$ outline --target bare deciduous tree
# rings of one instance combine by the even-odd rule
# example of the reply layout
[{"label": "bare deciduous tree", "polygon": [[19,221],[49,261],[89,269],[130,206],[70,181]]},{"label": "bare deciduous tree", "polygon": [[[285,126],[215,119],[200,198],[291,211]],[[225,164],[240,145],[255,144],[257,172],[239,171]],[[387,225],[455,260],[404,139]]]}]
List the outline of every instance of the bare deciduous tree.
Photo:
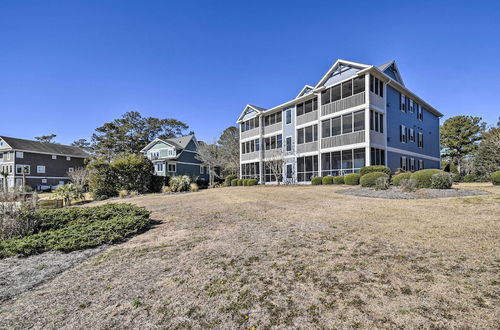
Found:
[{"label": "bare deciduous tree", "polygon": [[75,184],[83,187],[87,185],[89,178],[89,172],[86,168],[82,167],[77,167],[79,168],[75,168],[73,172],[68,172],[67,174],[71,181]]},{"label": "bare deciduous tree", "polygon": [[297,158],[296,157],[295,147],[292,143],[291,151],[286,151],[286,146],[270,150],[265,150],[265,155],[264,168],[269,170],[276,179],[278,185],[281,183],[288,184],[292,184],[296,183],[295,166],[292,167],[292,178],[286,178],[284,174],[285,167],[287,163],[286,158],[291,157]]},{"label": "bare deciduous tree", "polygon": [[215,178],[219,178],[221,176],[217,173],[217,169],[221,167],[222,161],[219,152],[219,148],[215,143],[209,144],[199,141],[198,152],[196,158],[201,161],[202,161],[204,166],[208,167],[209,175],[209,185],[212,186],[214,182]]}]

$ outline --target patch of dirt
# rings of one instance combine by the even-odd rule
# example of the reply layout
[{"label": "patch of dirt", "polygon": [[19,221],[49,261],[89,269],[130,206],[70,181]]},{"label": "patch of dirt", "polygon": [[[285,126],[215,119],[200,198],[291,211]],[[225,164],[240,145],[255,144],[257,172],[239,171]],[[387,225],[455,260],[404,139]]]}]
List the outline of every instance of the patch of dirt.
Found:
[{"label": "patch of dirt", "polygon": [[423,199],[444,198],[457,197],[476,196],[490,194],[487,192],[478,190],[450,189],[419,189],[414,192],[404,192],[400,187],[392,187],[386,190],[378,190],[371,188],[357,187],[354,188],[338,191],[339,194],[351,195],[355,196],[376,198],[397,199]]}]

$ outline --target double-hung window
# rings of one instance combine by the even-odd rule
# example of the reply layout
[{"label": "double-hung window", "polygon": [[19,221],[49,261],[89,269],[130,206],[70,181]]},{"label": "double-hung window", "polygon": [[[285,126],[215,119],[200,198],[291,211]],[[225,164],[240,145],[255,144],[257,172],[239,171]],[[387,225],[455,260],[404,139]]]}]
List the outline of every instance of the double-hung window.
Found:
[{"label": "double-hung window", "polygon": [[418,146],[419,148],[423,148],[423,133],[418,133]]},{"label": "double-hung window", "polygon": [[409,140],[410,142],[414,142],[415,140],[415,134],[414,129],[410,128],[409,131]]},{"label": "double-hung window", "polygon": [[400,105],[400,110],[404,112],[406,112],[406,99],[405,95],[401,94]]},{"label": "double-hung window", "polygon": [[417,119],[421,121],[423,121],[423,110],[422,106],[417,106]]},{"label": "double-hung window", "polygon": [[404,157],[400,157],[400,168],[405,171],[407,170],[407,158],[403,156]]},{"label": "double-hung window", "polygon": [[292,151],[292,137],[287,137],[286,140],[286,151],[288,152]]},{"label": "double-hung window", "polygon": [[400,142],[407,143],[407,127],[406,129],[405,125],[400,125]]},{"label": "double-hung window", "polygon": [[46,167],[41,165],[38,165],[37,168],[37,173],[42,174],[44,174],[46,171]]},{"label": "double-hung window", "polygon": [[285,112],[286,121],[284,122],[287,124],[291,124],[292,120],[292,109],[287,109]]},{"label": "double-hung window", "polygon": [[412,99],[410,99],[409,102],[409,112],[412,113],[414,112],[414,103]]}]

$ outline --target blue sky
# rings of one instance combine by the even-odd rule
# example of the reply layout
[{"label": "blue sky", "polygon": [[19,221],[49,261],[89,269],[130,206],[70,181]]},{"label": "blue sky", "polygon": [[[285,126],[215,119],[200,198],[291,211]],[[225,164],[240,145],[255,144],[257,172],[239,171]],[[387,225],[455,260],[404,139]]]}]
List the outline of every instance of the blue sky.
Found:
[{"label": "blue sky", "polygon": [[13,1],[2,0],[0,7],[0,135],[28,138],[51,133],[57,134],[57,142],[66,143],[90,136],[96,127],[133,109],[147,116],[178,119],[186,122],[200,139],[211,142],[228,126],[233,125],[246,103],[270,107],[293,98],[305,84],[315,84],[337,58],[378,65],[395,58],[408,88],[449,117],[461,114],[479,115],[491,125],[499,117],[500,73],[500,1],[356,1],[352,2],[322,1],[101,1]]}]

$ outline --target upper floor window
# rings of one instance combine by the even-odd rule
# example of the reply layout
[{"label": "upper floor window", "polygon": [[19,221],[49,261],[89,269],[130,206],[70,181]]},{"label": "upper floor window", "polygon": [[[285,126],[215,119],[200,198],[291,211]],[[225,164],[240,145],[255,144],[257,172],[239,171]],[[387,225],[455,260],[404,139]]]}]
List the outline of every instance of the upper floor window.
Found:
[{"label": "upper floor window", "polygon": [[406,112],[406,96],[402,94],[401,93],[400,104],[400,110],[404,112]]},{"label": "upper floor window", "polygon": [[24,158],[24,154],[23,152],[19,152],[19,151],[15,153],[16,157],[16,158],[20,158],[20,159]]},{"label": "upper floor window", "polygon": [[52,159],[55,160],[57,159],[57,155],[52,155]]},{"label": "upper floor window", "polygon": [[297,112],[297,116],[299,116],[310,112],[315,111],[318,109],[317,98],[313,98],[313,99],[307,101],[296,105]]},{"label": "upper floor window", "polygon": [[250,141],[242,142],[242,154],[250,153],[252,152],[259,151],[259,139],[255,139]]},{"label": "upper floor window", "polygon": [[22,165],[18,164],[17,166],[16,164],[16,174],[24,174],[29,175],[30,173],[30,165]]},{"label": "upper floor window", "polygon": [[414,102],[411,98],[409,101],[409,112],[412,113],[414,112]]},{"label": "upper floor window", "polygon": [[322,121],[322,138],[355,132],[365,130],[364,109],[353,113],[347,114]]},{"label": "upper floor window", "polygon": [[292,137],[287,137],[286,140],[286,151],[292,151]]},{"label": "upper floor window", "polygon": [[406,129],[405,125],[400,125],[400,142],[407,143],[407,127]]},{"label": "upper floor window", "polygon": [[414,129],[410,128],[409,131],[409,140],[410,142],[414,142],[415,140],[415,134]]},{"label": "upper floor window", "polygon": [[423,110],[422,106],[418,105],[417,106],[417,119],[422,121],[423,119]]},{"label": "upper floor window", "polygon": [[282,135],[280,134],[278,135],[277,135],[265,138],[263,140],[265,150],[270,150],[277,149],[282,147]]},{"label": "upper floor window", "polygon": [[282,113],[281,111],[265,116],[264,119],[264,126],[269,126],[274,124],[279,123],[282,121]]},{"label": "upper floor window", "polygon": [[419,148],[423,148],[424,144],[423,137],[423,133],[418,133],[418,146]]},{"label": "upper floor window", "polygon": [[360,77],[357,77],[331,87],[321,93],[322,101],[321,99],[323,105],[340,100],[340,99],[349,97],[351,96],[365,91],[365,82],[364,84],[365,77],[364,76]]},{"label": "upper floor window", "polygon": [[343,83],[342,84],[342,98],[346,98],[353,95],[352,80],[350,80]]},{"label": "upper floor window", "polygon": [[313,142],[318,140],[318,134],[317,132],[318,128],[317,124],[306,127],[302,128],[301,128],[297,130],[297,144],[300,144]]},{"label": "upper floor window", "polygon": [[258,117],[254,117],[242,123],[241,122],[240,128],[241,126],[241,132],[243,132],[259,127],[259,119]]},{"label": "upper floor window", "polygon": [[70,155],[69,157],[68,155],[66,158],[67,161],[70,161],[71,159]]},{"label": "upper floor window", "polygon": [[167,165],[168,172],[176,172],[176,165],[175,163],[171,163]]},{"label": "upper floor window", "polygon": [[68,167],[68,172],[70,173],[74,172],[74,168],[70,167],[69,169]]},{"label": "upper floor window", "polygon": [[285,123],[287,124],[291,124],[292,120],[292,109],[287,109],[285,112],[285,116],[286,118]]},{"label": "upper floor window", "polygon": [[384,95],[384,86],[382,81],[377,78],[373,76],[370,76],[370,91],[381,97],[385,96]]},{"label": "upper floor window", "polygon": [[377,132],[382,133],[384,132],[384,118],[383,120],[384,115],[376,111],[370,110],[370,129]]},{"label": "upper floor window", "polygon": [[42,174],[44,174],[46,170],[46,167],[41,165],[38,165],[37,168],[37,173]]}]

